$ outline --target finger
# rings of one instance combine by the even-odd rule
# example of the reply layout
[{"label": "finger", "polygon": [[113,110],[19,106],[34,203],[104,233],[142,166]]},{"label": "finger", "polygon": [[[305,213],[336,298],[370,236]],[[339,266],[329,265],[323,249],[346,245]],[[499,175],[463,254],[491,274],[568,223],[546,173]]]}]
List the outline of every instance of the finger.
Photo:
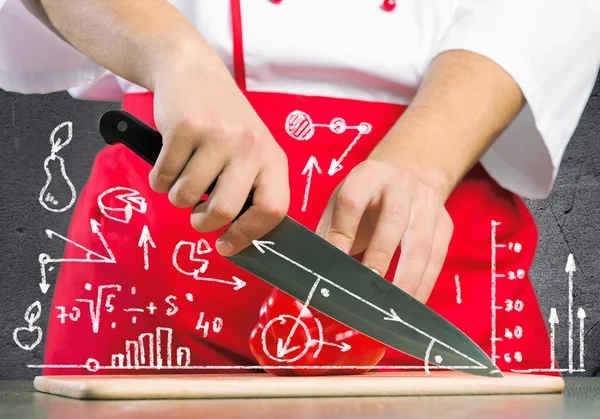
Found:
[{"label": "finger", "polygon": [[252,162],[246,160],[244,161],[233,161],[225,166],[219,176],[215,187],[206,201],[196,206],[193,210],[190,219],[192,225],[198,232],[211,232],[222,228],[234,220],[242,210],[243,206],[251,191],[252,187],[257,175],[257,169]]},{"label": "finger", "polygon": [[149,182],[152,189],[158,193],[164,193],[169,191],[184,169],[194,151],[194,147],[191,141],[182,138],[165,136],[165,140],[156,162],[149,175]]},{"label": "finger", "polygon": [[328,230],[330,225],[331,217],[336,198],[339,191],[340,184],[333,192],[320,219],[315,232],[319,237],[324,237]]},{"label": "finger", "polygon": [[328,228],[324,236],[326,240],[344,252],[348,254],[355,240],[357,230],[363,214],[369,204],[372,197],[372,189],[365,185],[363,180],[357,177],[347,178],[340,188],[334,202]]},{"label": "finger", "polygon": [[417,290],[428,264],[431,254],[435,228],[437,221],[438,207],[435,202],[432,192],[428,189],[419,189],[413,198],[413,204],[411,210],[410,221],[401,243],[402,250],[397,269],[393,280],[394,284],[412,296],[415,296]]},{"label": "finger", "polygon": [[220,153],[211,152],[209,147],[200,146],[193,153],[182,172],[169,190],[169,200],[175,207],[184,208],[189,208],[198,205],[202,197],[213,182],[219,175],[223,167],[223,160]]},{"label": "finger", "polygon": [[379,217],[363,259],[363,264],[378,273],[379,275],[384,276],[388,270],[390,262],[399,246],[408,226],[410,218],[411,199],[410,195],[406,193],[404,188],[396,187],[389,187],[384,189]]},{"label": "finger", "polygon": [[414,297],[423,303],[426,303],[431,293],[441,271],[445,261],[449,245],[453,232],[453,223],[448,213],[444,210],[443,214],[438,217],[438,221],[434,235],[430,259],[421,281]]},{"label": "finger", "polygon": [[232,224],[222,235],[217,242],[217,250],[224,256],[232,255],[251,245],[253,240],[258,240],[280,223],[287,214],[290,198],[287,165],[272,166],[260,173],[256,180],[255,188],[253,196],[253,205]]}]

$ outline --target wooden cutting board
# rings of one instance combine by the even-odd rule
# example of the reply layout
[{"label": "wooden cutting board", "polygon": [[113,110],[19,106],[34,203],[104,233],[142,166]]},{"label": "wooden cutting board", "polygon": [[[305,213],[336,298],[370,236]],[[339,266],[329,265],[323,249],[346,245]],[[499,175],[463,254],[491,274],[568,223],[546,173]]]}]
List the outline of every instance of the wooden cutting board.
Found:
[{"label": "wooden cutting board", "polygon": [[561,393],[564,388],[563,378],[525,374],[505,374],[505,378],[484,378],[457,372],[435,371],[428,376],[423,372],[373,372],[360,375],[305,377],[278,377],[267,374],[224,374],[125,376],[39,376],[34,379],[34,386],[38,391],[78,399],[194,399],[308,397],[388,396],[441,395],[520,394],[545,393]]}]

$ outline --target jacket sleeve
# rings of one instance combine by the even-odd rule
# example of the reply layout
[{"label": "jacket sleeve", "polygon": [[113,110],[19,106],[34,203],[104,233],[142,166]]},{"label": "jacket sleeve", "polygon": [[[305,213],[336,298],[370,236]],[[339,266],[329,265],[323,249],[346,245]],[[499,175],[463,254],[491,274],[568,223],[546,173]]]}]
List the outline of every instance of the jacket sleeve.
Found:
[{"label": "jacket sleeve", "polygon": [[527,105],[482,158],[481,163],[495,180],[503,187],[525,197],[535,199],[547,197],[555,180],[563,154],[578,124],[596,81],[600,62],[600,3],[596,0],[459,0],[453,19],[446,32],[434,49],[430,59],[445,51],[457,49],[471,51],[491,59],[504,69],[517,83],[525,96]]},{"label": "jacket sleeve", "polygon": [[31,13],[20,0],[0,0],[0,88],[7,91],[28,94],[42,94],[67,90],[74,96],[84,99],[107,100],[120,100],[123,93],[117,77],[79,52],[46,27],[44,23]]}]

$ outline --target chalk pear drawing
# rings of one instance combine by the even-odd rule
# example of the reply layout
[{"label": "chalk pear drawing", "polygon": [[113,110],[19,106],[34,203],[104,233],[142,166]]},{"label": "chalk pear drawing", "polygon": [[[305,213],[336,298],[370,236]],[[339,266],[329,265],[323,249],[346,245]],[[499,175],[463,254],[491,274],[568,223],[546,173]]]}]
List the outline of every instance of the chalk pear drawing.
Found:
[{"label": "chalk pear drawing", "polygon": [[[23,350],[30,351],[34,349],[41,341],[43,334],[42,329],[38,326],[34,326],[34,324],[39,318],[41,314],[41,305],[39,301],[35,301],[26,311],[24,317],[25,320],[28,325],[27,327],[18,327],[14,330],[13,335],[13,339],[18,346]],[[34,343],[28,344],[23,344],[19,339],[19,333],[24,334],[22,333],[27,332],[37,334],[37,337]]]},{"label": "chalk pear drawing", "polygon": [[[76,191],[74,186],[66,174],[65,162],[63,158],[56,154],[72,141],[72,122],[68,121],[57,126],[50,135],[51,153],[44,161],[44,169],[47,176],[46,182],[40,192],[39,201],[42,206],[49,211],[59,213],[64,212],[71,208],[75,202],[76,198]],[[67,187],[70,192],[70,197],[69,202],[65,204],[64,191]],[[51,161],[59,166],[55,169],[51,169]],[[60,137],[58,132],[65,131],[66,137]]]}]

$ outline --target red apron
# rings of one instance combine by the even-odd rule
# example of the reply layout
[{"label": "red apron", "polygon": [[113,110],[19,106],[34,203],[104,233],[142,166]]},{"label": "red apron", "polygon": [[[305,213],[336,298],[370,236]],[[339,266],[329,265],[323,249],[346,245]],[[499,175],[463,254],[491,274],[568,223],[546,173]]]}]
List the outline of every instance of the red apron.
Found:
[{"label": "red apron", "polygon": [[[258,317],[259,307],[272,287],[230,263],[212,249],[220,231],[209,234],[198,234],[189,223],[191,210],[172,207],[166,194],[153,193],[147,181],[151,166],[120,144],[103,149],[97,156],[89,180],[81,192],[71,221],[64,258],[85,260],[63,263],[55,286],[47,336],[45,362],[44,374],[190,373],[204,371],[206,366],[218,366],[226,371],[253,371],[245,367],[258,365],[248,347],[248,337]],[[498,186],[479,165],[472,170],[445,203],[455,227],[447,259],[427,305],[461,329],[494,357],[500,370],[550,367],[550,343],[544,319],[527,273],[536,251],[537,233],[535,222],[522,200]],[[235,74],[238,85],[288,156],[291,194],[290,216],[314,230],[333,190],[357,164],[365,160],[373,148],[399,118],[406,107],[391,104],[286,94],[248,92],[245,82],[239,1],[232,0]],[[154,127],[152,93],[126,95],[122,107]],[[419,361],[390,349],[379,365],[422,365]],[[385,278],[392,280],[398,259],[397,253]]]}]

